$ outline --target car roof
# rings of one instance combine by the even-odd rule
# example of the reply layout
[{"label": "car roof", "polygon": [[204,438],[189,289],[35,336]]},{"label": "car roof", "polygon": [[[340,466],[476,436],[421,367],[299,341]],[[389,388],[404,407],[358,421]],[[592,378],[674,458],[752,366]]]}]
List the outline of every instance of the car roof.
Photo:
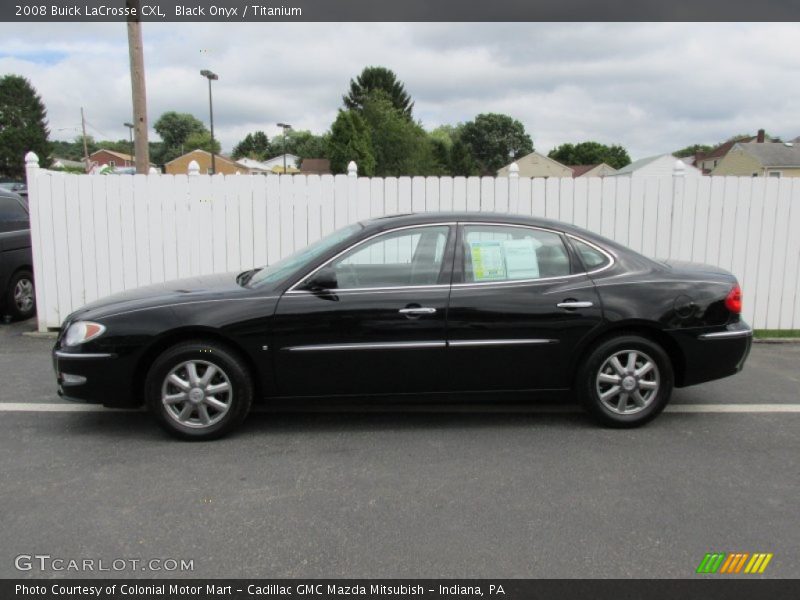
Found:
[{"label": "car roof", "polygon": [[595,234],[570,224],[555,220],[509,213],[479,212],[463,212],[431,212],[409,213],[378,217],[363,222],[364,227],[371,230],[380,230],[404,226],[437,223],[468,222],[507,224],[514,224],[532,226],[579,234],[583,236],[589,234],[595,238]]}]

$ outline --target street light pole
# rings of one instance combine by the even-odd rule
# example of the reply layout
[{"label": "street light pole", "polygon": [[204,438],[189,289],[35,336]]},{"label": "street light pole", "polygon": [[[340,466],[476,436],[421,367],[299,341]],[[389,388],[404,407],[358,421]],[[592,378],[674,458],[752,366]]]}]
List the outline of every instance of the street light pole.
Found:
[{"label": "street light pole", "polygon": [[283,166],[284,170],[283,173],[285,174],[287,173],[286,150],[286,134],[287,130],[291,129],[291,125],[283,123],[278,123],[277,126],[282,128],[283,132]]},{"label": "street light pole", "polygon": [[218,75],[208,70],[201,70],[200,75],[208,79],[209,95],[210,126],[211,140],[211,170],[212,174],[216,173],[215,163],[214,132],[213,110],[212,93],[212,89],[211,82],[219,79]]},{"label": "street light pole", "polygon": [[133,130],[135,127],[134,123],[126,122],[124,124],[129,130],[130,150],[131,160],[134,164],[135,167],[135,155],[133,135]]}]

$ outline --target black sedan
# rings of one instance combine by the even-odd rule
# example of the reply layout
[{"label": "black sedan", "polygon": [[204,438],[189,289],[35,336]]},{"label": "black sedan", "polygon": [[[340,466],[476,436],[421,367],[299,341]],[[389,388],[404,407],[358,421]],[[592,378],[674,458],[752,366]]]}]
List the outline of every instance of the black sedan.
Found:
[{"label": "black sedan", "polygon": [[191,440],[219,437],[241,423],[254,403],[295,403],[314,398],[454,400],[577,396],[599,422],[620,427],[640,425],[655,417],[666,405],[673,389],[729,376],[742,369],[752,341],[752,330],[740,317],[742,293],[734,275],[713,266],[652,260],[605,238],[568,224],[519,216],[474,213],[396,215],[351,225],[264,269],[176,281],[125,292],[84,307],[66,318],[52,355],[61,396],[116,407],[147,406],[169,432]]}]

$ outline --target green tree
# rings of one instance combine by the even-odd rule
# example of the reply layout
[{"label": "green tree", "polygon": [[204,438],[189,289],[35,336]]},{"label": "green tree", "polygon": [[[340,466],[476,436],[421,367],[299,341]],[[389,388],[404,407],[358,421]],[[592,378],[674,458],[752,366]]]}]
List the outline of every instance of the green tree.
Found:
[{"label": "green tree", "polygon": [[356,110],[362,110],[369,94],[376,90],[382,90],[386,93],[392,104],[402,115],[411,120],[413,107],[413,103],[403,84],[399,81],[393,71],[384,67],[374,66],[369,66],[364,68],[361,74],[354,80],[350,80],[350,90],[343,98],[344,105],[347,109]]},{"label": "green tree", "polygon": [[169,111],[162,114],[153,126],[163,142],[163,148],[159,155],[159,162],[165,163],[195,148],[190,148],[187,142],[189,135],[209,132],[202,122],[191,114]]},{"label": "green tree", "polygon": [[328,141],[328,155],[333,173],[346,173],[349,161],[356,161],[360,175],[370,176],[374,175],[375,167],[375,161],[370,134],[364,121],[358,112],[350,110],[346,111],[340,110],[336,119],[331,127],[331,131]]},{"label": "green tree", "polygon": [[267,135],[262,131],[256,131],[252,133],[249,133],[234,147],[232,155],[233,159],[239,159],[245,157],[260,160],[267,158],[270,151],[270,144]]},{"label": "green tree", "polygon": [[432,172],[432,149],[427,135],[420,125],[406,118],[404,114],[395,108],[391,100],[383,90],[373,90],[365,99],[361,113],[370,133],[375,160],[375,176],[425,175]]},{"label": "green tree", "polygon": [[[296,130],[292,129],[287,131],[286,136],[286,152],[293,154],[301,158],[327,158],[328,143],[325,135],[320,136],[306,130]],[[284,144],[283,135],[273,138],[270,147],[269,156],[277,156],[283,154],[284,150]]]},{"label": "green tree", "polygon": [[428,143],[430,144],[431,162],[429,172],[432,175],[451,175],[451,158],[452,140],[445,140],[430,133],[428,136]]},{"label": "green tree", "polygon": [[41,98],[27,79],[17,75],[6,75],[0,79],[0,175],[20,180],[25,176],[24,155],[31,150],[37,154],[42,166],[49,166],[51,150],[46,110]]},{"label": "green tree", "polygon": [[714,149],[714,146],[707,145],[703,144],[693,144],[677,151],[672,153],[675,156],[679,158],[688,157],[694,156],[697,153],[705,153],[709,152]]},{"label": "green tree", "polygon": [[593,141],[588,141],[575,144],[565,143],[550,151],[548,157],[567,165],[589,165],[605,163],[614,168],[619,169],[629,164],[631,160],[627,152],[622,146],[616,145],[609,146]]},{"label": "green tree", "polygon": [[466,123],[462,126],[459,138],[467,145],[481,173],[486,174],[494,174],[499,169],[510,162],[533,151],[533,142],[521,122],[505,114],[488,113],[478,115],[474,120]]},{"label": "green tree", "polygon": [[479,168],[477,163],[474,158],[468,145],[460,139],[456,139],[450,151],[449,162],[450,173],[454,176],[471,176],[479,174]]},{"label": "green tree", "polygon": [[212,148],[212,141],[210,131],[193,132],[185,139],[185,147],[187,152],[197,149],[199,149],[219,154],[221,150],[219,141],[215,139],[213,142],[213,151]]}]

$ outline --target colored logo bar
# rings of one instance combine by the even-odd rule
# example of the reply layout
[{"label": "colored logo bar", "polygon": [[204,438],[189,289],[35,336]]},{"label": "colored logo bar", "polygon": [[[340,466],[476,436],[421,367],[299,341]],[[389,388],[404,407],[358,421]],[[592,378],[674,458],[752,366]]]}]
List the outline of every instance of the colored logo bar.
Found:
[{"label": "colored logo bar", "polygon": [[722,574],[762,574],[773,557],[773,553],[707,553],[697,568],[696,573],[703,574],[713,574],[717,573]]}]

